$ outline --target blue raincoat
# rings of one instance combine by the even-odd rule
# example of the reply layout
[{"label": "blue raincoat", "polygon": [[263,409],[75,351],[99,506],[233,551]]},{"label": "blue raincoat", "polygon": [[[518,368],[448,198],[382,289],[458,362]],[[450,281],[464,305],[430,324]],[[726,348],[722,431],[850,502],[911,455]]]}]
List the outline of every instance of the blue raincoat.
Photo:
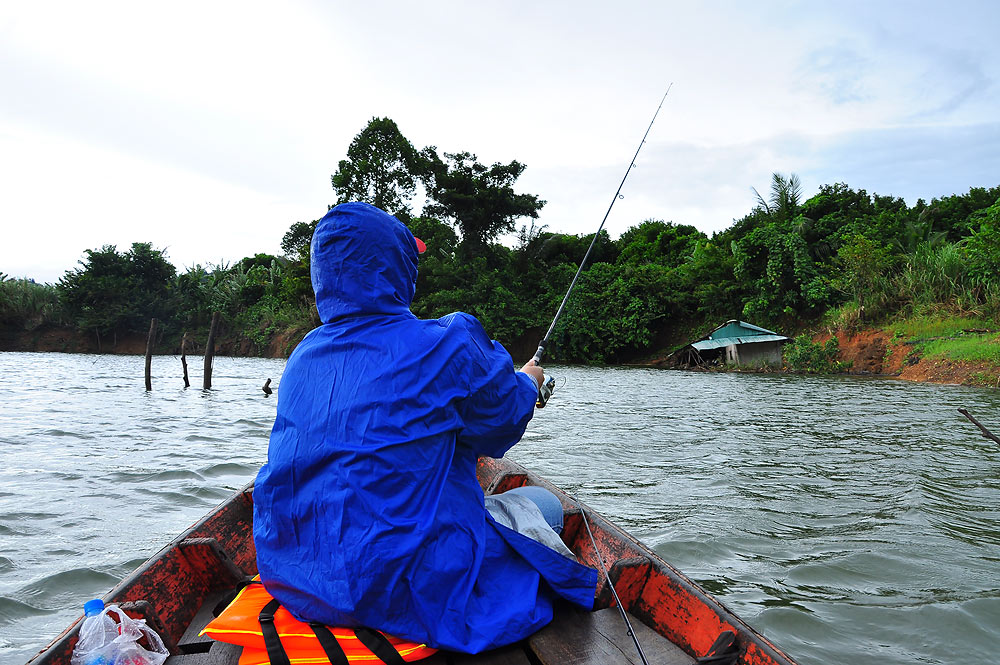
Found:
[{"label": "blue raincoat", "polygon": [[306,336],[287,361],[266,463],[257,476],[254,492],[254,533],[259,571],[266,588],[298,618],[338,626],[365,626],[441,648],[473,653],[521,640],[550,622],[556,595],[591,610],[597,578],[596,572],[494,521],[484,508],[484,496],[475,476],[477,456],[500,457],[520,439],[533,412],[537,389],[531,376],[514,371],[510,354],[487,336],[475,317],[458,312],[436,320],[418,320],[409,310],[416,283],[418,255],[413,235],[399,220],[367,204],[353,203],[336,206],[319,223],[312,241],[312,280],[323,325]]}]

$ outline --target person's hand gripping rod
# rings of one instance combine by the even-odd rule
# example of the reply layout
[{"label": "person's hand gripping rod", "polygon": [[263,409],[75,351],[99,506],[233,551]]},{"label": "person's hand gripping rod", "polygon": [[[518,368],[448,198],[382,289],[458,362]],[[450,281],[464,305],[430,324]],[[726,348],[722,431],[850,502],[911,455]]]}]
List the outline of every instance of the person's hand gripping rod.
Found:
[{"label": "person's hand gripping rod", "polygon": [[535,378],[538,385],[538,395],[536,401],[536,408],[543,408],[553,393],[555,388],[555,378],[551,376],[545,377],[544,373],[540,366],[540,362],[544,349],[545,341],[543,340],[540,344],[535,354],[532,359],[528,361],[522,370]]}]

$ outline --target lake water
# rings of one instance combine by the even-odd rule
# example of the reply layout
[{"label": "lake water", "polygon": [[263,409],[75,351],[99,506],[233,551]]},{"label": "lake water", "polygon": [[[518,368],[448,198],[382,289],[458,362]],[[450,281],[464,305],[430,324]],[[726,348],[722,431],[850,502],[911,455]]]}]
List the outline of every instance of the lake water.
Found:
[{"label": "lake water", "polygon": [[[803,665],[997,662],[1000,639],[1000,446],[986,439],[955,410],[962,406],[1000,432],[1000,392],[879,380],[564,367],[552,369],[560,384],[548,408],[538,412],[512,456],[625,528],[695,580]],[[277,400],[260,391],[265,378],[279,386],[284,360],[216,358],[213,390],[183,389],[177,357],[153,358],[154,391],[144,392],[142,357],[0,353],[0,664],[22,664],[80,614],[83,601],[103,595],[137,565],[251,479],[263,461]],[[192,384],[201,385],[200,358],[191,358]]]}]

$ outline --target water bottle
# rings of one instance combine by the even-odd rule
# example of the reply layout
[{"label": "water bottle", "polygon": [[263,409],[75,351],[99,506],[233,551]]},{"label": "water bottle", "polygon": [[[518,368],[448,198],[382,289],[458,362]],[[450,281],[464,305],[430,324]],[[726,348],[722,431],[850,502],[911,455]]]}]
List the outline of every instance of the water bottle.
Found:
[{"label": "water bottle", "polygon": [[71,658],[71,665],[113,665],[115,660],[115,639],[119,633],[117,622],[106,612],[102,599],[93,599],[84,604],[84,618],[79,631],[79,637]]}]

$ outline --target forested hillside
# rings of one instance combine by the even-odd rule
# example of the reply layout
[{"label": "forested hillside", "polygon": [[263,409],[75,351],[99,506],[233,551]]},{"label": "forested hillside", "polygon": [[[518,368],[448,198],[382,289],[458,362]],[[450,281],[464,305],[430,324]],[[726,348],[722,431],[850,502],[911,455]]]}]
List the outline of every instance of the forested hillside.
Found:
[{"label": "forested hillside", "polygon": [[[833,182],[806,197],[796,176],[775,174],[770,191],[758,195],[755,207],[728,228],[709,237],[693,227],[661,219],[639,220],[617,239],[602,232],[553,340],[549,356],[563,361],[601,363],[628,361],[665,350],[726,319],[735,318],[792,333],[820,323],[846,329],[908,316],[941,313],[1000,323],[1000,186],[944,196],[910,206],[900,199]],[[435,147],[415,148],[389,118],[375,118],[357,135],[331,179],[336,201],[363,200],[388,210],[408,225],[430,248],[422,255],[414,313],[427,319],[460,309],[475,314],[494,337],[529,355],[548,324],[593,236],[566,235],[536,225],[544,196],[517,192],[516,185],[526,166],[516,161],[484,165],[471,152],[439,153]],[[309,240],[316,220],[294,222],[282,239],[282,256],[258,254],[229,265],[198,266],[179,274],[164,252],[142,242],[123,250],[110,246],[87,249],[82,263],[53,286],[0,274],[0,324],[7,340],[62,326],[73,326],[108,351],[119,338],[146,333],[151,316],[160,319],[161,350],[174,350],[183,332],[204,340],[213,311],[222,313],[226,335],[241,342],[234,347],[249,353],[285,352],[318,322],[309,281]],[[418,192],[429,201],[417,212],[411,205]],[[272,341],[280,334],[284,342],[276,350]],[[516,235],[513,247],[499,242]]]}]

